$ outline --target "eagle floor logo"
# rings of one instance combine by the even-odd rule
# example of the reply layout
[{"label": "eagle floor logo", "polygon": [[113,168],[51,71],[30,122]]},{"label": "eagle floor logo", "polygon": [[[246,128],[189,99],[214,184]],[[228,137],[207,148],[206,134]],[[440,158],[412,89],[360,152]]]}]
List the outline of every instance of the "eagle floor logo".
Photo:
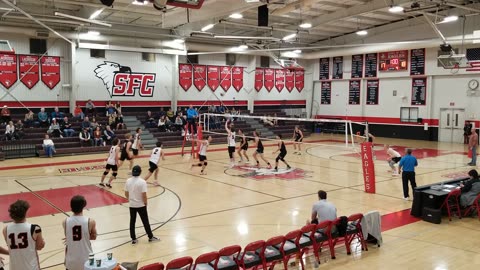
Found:
[{"label": "eagle floor logo", "polygon": [[130,67],[124,66],[114,62],[104,61],[104,63],[97,66],[98,67],[94,70],[96,77],[102,80],[110,96],[110,97],[117,96],[135,96],[135,93],[142,97],[153,97],[154,85],[156,77],[156,73],[148,73],[132,72]]},{"label": "eagle floor logo", "polygon": [[306,173],[310,173],[302,169],[297,168],[283,169],[281,168],[276,171],[272,169],[261,168],[254,166],[243,165],[239,166],[235,166],[231,169],[236,171],[245,172],[236,176],[254,179],[255,180],[279,179],[286,180],[295,180],[304,179],[310,177]]}]

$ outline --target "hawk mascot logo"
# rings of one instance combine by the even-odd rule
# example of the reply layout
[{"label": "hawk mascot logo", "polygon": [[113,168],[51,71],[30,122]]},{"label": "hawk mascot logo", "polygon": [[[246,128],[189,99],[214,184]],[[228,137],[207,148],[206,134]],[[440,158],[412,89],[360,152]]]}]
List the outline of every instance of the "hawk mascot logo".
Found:
[{"label": "hawk mascot logo", "polygon": [[114,62],[104,61],[104,63],[97,66],[97,67],[94,71],[96,77],[102,80],[110,97],[117,96],[135,96],[136,92],[140,97],[149,97],[153,96],[154,86],[156,75],[155,73],[146,73],[132,72],[130,67],[124,66]]},{"label": "hawk mascot logo", "polygon": [[283,169],[278,169],[278,171],[272,170],[273,169],[259,168],[254,166],[242,165],[239,166],[234,166],[232,169],[237,172],[234,176],[238,176],[258,180],[277,179],[288,180],[295,180],[309,178],[310,176],[306,174],[311,172],[301,169],[297,168]]}]

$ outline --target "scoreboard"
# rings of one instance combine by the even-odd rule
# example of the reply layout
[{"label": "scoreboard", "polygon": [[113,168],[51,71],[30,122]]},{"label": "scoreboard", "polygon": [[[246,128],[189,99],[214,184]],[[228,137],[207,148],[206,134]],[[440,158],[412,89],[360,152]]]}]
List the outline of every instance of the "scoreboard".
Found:
[{"label": "scoreboard", "polygon": [[408,50],[403,50],[401,51],[395,51],[385,52],[379,53],[379,70],[382,71],[403,71],[408,69]]}]

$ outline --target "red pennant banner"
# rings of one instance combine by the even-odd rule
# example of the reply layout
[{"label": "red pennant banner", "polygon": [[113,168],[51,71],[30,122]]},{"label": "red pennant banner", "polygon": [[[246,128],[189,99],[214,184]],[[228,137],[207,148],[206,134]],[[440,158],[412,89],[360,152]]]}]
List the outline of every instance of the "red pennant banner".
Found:
[{"label": "red pennant banner", "polygon": [[19,60],[20,68],[19,66],[20,76],[21,81],[28,89],[32,89],[39,81],[39,65],[37,61],[38,61],[39,57],[34,55],[19,55]]},{"label": "red pennant banner", "polygon": [[219,69],[221,69],[220,74],[220,85],[225,92],[228,91],[232,84],[231,67],[227,66],[224,66]]},{"label": "red pennant banner", "polygon": [[285,71],[285,85],[286,89],[290,92],[294,89],[295,85],[295,73],[293,70],[287,69]]},{"label": "red pennant banner", "polygon": [[275,74],[274,69],[269,68],[265,68],[264,71],[264,85],[268,92],[270,92],[273,88],[275,84]]},{"label": "red pennant banner", "polygon": [[295,73],[295,86],[300,93],[304,88],[304,70],[296,70]]},{"label": "red pennant banner", "polygon": [[40,63],[41,65],[41,79],[44,84],[50,89],[52,90],[60,81],[60,57],[58,57],[45,56],[41,59]]},{"label": "red pennant banner", "polygon": [[255,78],[254,87],[257,92],[258,92],[262,89],[264,80],[264,69],[262,68],[256,68],[255,73]]},{"label": "red pennant banner", "polygon": [[208,85],[212,91],[214,91],[218,88],[219,84],[220,71],[220,67],[218,66],[207,66],[207,76],[208,80],[207,81]]},{"label": "red pennant banner", "polygon": [[188,91],[188,90],[192,85],[193,69],[191,64],[179,64],[179,83],[182,88],[184,91]]},{"label": "red pennant banner", "polygon": [[232,70],[232,84],[238,93],[239,92],[243,86],[243,67],[233,67]]},{"label": "red pennant banner", "polygon": [[206,85],[206,66],[204,65],[195,65],[193,66],[194,74],[194,84],[198,91],[202,91],[203,89]]},{"label": "red pennant banner", "polygon": [[276,69],[275,72],[275,86],[279,93],[280,92],[281,92],[285,86],[285,71],[282,69]]},{"label": "red pennant banner", "polygon": [[0,55],[0,83],[7,89],[9,89],[17,80],[17,56],[14,54],[7,54],[3,53],[1,54]]}]

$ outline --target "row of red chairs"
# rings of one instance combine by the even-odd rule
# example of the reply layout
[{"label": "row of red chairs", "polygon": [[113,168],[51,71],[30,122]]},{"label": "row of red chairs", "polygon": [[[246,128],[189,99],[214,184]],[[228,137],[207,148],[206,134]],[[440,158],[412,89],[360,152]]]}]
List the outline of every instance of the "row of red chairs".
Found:
[{"label": "row of red chairs", "polygon": [[442,210],[444,207],[447,211],[448,216],[450,221],[452,220],[452,214],[456,212],[458,213],[456,213],[460,219],[463,217],[470,215],[473,211],[477,211],[477,215],[480,220],[480,194],[477,195],[472,205],[466,208],[462,216],[461,209],[459,202],[459,198],[461,195],[461,190],[459,189],[455,189],[451,191],[450,191],[441,206]]},{"label": "row of red chairs", "polygon": [[260,268],[272,270],[276,264],[283,263],[284,269],[288,270],[288,261],[293,258],[298,258],[303,269],[305,268],[303,263],[302,256],[311,250],[315,256],[316,260],[320,264],[319,254],[321,251],[322,247],[329,247],[331,258],[335,260],[335,246],[341,243],[345,245],[347,254],[351,254],[351,244],[356,238],[360,243],[363,250],[368,250],[363,235],[361,224],[363,218],[363,214],[353,214],[347,218],[347,226],[344,234],[340,235],[337,228],[342,222],[341,218],[331,221],[325,221],[318,224],[310,224],[303,227],[299,230],[292,231],[283,236],[272,237],[266,241],[261,240],[250,243],[244,247],[243,252],[239,245],[225,247],[220,250],[200,255],[195,261],[189,256],[175,259],[171,261],[165,266],[161,263],[156,263],[141,267],[140,270],[176,270],[180,269],[189,270],[221,270],[256,269]]}]

